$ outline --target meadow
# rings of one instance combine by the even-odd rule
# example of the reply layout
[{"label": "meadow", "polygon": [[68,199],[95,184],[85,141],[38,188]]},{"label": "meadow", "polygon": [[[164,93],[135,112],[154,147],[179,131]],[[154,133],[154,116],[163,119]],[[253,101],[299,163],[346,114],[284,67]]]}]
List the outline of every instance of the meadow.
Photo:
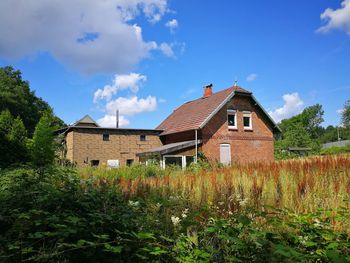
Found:
[{"label": "meadow", "polygon": [[258,163],[225,167],[201,162],[184,171],[175,167],[164,170],[155,165],[145,166],[138,165],[112,170],[101,168],[65,168],[53,167],[47,170],[35,170],[26,168],[2,171],[0,179],[0,261],[9,262],[28,261],[51,262],[73,262],[85,260],[91,262],[280,262],[350,262],[350,155],[336,155],[279,161],[272,163]]}]

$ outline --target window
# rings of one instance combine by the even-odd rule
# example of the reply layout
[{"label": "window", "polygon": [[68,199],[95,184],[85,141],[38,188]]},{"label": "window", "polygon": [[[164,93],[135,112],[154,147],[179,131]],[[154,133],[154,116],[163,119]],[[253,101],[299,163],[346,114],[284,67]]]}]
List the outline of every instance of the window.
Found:
[{"label": "window", "polygon": [[252,129],[252,121],[251,112],[243,112],[243,119],[244,129],[248,130],[251,129]]},{"label": "window", "polygon": [[127,166],[131,166],[133,164],[134,160],[132,159],[127,159],[126,164]]},{"label": "window", "polygon": [[140,141],[146,141],[146,135],[140,135]]},{"label": "window", "polygon": [[109,141],[109,134],[103,134],[103,141]]},{"label": "window", "polygon": [[98,166],[99,164],[99,160],[91,160],[91,166]]},{"label": "window", "polygon": [[236,112],[235,110],[229,109],[227,111],[228,127],[230,129],[237,129]]}]

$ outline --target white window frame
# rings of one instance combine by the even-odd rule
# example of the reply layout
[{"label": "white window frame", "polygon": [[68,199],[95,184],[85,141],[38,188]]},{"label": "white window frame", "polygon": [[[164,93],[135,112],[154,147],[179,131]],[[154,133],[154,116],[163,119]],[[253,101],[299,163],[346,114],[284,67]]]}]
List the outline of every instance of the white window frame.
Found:
[{"label": "white window frame", "polygon": [[230,115],[234,115],[235,126],[229,125],[228,123],[228,129],[237,129],[237,111],[232,109],[228,109],[227,112],[227,122],[228,120],[228,116]]},{"label": "white window frame", "polygon": [[182,160],[181,165],[182,169],[185,170],[186,168],[186,156],[184,155],[164,155],[162,159],[163,159],[161,166],[161,168],[165,169],[165,158],[170,157],[172,157],[181,158],[181,162]]},{"label": "white window frame", "polygon": [[[253,129],[252,122],[252,113],[248,111],[243,111],[243,124],[244,130],[251,130]],[[244,126],[244,117],[249,117],[249,126]]]}]

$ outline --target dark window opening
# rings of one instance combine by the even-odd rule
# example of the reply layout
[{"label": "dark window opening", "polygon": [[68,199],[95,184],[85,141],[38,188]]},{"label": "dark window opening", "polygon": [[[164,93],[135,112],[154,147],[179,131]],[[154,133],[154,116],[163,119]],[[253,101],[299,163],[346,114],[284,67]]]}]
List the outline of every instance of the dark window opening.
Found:
[{"label": "dark window opening", "polygon": [[91,166],[98,166],[99,164],[99,160],[91,160],[90,164],[91,162]]},{"label": "dark window opening", "polygon": [[250,117],[246,116],[243,117],[244,127],[250,127],[251,126],[250,123]]},{"label": "dark window opening", "polygon": [[194,156],[186,156],[186,167],[187,167],[192,163],[194,162]]},{"label": "dark window opening", "polygon": [[103,141],[109,141],[109,134],[103,134]]},{"label": "dark window opening", "polygon": [[146,141],[146,135],[140,135],[140,141]]},{"label": "dark window opening", "polygon": [[127,166],[131,166],[133,164],[134,160],[132,159],[127,159],[126,164]]},{"label": "dark window opening", "polygon": [[235,127],[236,126],[235,121],[235,114],[228,114],[228,126],[232,126]]},{"label": "dark window opening", "polygon": [[182,157],[180,156],[168,156],[166,157],[165,158],[165,164],[166,166],[170,165],[183,167],[182,166]]}]

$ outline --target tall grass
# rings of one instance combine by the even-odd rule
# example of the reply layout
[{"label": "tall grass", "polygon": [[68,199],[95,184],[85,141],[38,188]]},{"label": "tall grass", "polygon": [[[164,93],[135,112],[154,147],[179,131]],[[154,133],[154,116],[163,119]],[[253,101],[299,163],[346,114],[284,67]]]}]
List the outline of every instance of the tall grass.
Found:
[{"label": "tall grass", "polygon": [[[229,167],[205,169],[194,169],[184,172],[177,170],[160,170],[154,167],[150,168],[137,167],[133,168],[125,168],[121,170],[91,170],[89,174],[84,169],[83,177],[95,178],[95,184],[118,184],[127,198],[147,198],[147,196],[157,196],[157,198],[168,199],[172,197],[178,197],[187,201],[191,206],[216,208],[222,213],[230,214],[238,212],[247,207],[253,207],[257,209],[265,209],[269,206],[276,208],[286,208],[296,213],[311,213],[321,210],[336,210],[342,207],[350,208],[350,159],[348,154],[341,156],[325,156],[281,161],[270,163],[256,163]],[[147,169],[153,169],[155,173],[161,173],[154,176],[147,176]]]}]

